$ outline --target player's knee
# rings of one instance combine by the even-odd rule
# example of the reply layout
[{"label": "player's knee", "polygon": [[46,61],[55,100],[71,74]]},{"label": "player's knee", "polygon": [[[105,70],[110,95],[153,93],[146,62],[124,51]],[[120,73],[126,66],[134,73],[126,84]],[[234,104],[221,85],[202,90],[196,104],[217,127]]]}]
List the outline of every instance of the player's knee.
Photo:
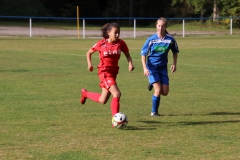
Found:
[{"label": "player's knee", "polygon": [[161,94],[161,95],[166,96],[168,95],[168,91],[163,91]]},{"label": "player's knee", "polygon": [[121,92],[119,91],[114,91],[116,92],[112,92],[112,96],[115,97],[120,98],[121,96]]},{"label": "player's knee", "polygon": [[158,97],[161,95],[161,91],[159,90],[155,90],[154,93],[155,96]]},{"label": "player's knee", "polygon": [[106,104],[107,102],[107,100],[102,103],[102,104]]},{"label": "player's knee", "polygon": [[116,93],[114,97],[120,98],[121,96],[121,92],[120,91]]},{"label": "player's knee", "polygon": [[103,98],[99,98],[99,103],[104,104],[106,104],[107,103],[109,98],[107,97],[101,97]]},{"label": "player's knee", "polygon": [[108,100],[99,100],[99,103],[103,104],[103,105],[107,103]]}]

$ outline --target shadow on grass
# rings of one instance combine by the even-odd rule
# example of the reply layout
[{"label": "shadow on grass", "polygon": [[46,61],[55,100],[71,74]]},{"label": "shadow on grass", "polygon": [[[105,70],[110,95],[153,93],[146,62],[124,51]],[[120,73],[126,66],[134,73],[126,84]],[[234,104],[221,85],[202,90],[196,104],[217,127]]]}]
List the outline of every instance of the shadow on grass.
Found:
[{"label": "shadow on grass", "polygon": [[141,127],[129,126],[125,129],[123,130],[154,130],[157,128],[151,127],[142,127],[144,126]]},{"label": "shadow on grass", "polygon": [[14,70],[15,69],[11,70],[0,70],[0,72],[29,72],[29,70],[22,69],[18,69]]},{"label": "shadow on grass", "polygon": [[163,123],[159,121],[152,121],[148,120],[146,121],[142,120],[144,121],[136,121],[139,122],[149,124],[146,126],[141,126],[137,127],[133,126],[129,126],[128,125],[127,130],[153,130],[157,129],[160,123]]},{"label": "shadow on grass", "polygon": [[82,151],[75,151],[73,152],[68,152],[62,153],[58,155],[59,154],[53,155],[49,155],[48,158],[50,160],[54,160],[52,159],[57,160],[78,160],[82,159],[87,160],[92,160],[97,158],[93,157],[89,154]]},{"label": "shadow on grass", "polygon": [[214,115],[240,115],[240,112],[210,112],[212,113],[202,114],[182,114],[176,115],[172,114],[166,115],[160,115],[163,116],[190,116],[199,115],[203,116]]},{"label": "shadow on grass", "polygon": [[145,121],[136,121],[139,122],[150,124],[158,124],[163,122],[157,121],[152,121],[149,120]]},{"label": "shadow on grass", "polygon": [[187,121],[173,122],[168,122],[152,121],[136,121],[138,122],[147,123],[150,127],[152,126],[156,127],[160,124],[166,125],[169,126],[184,125],[201,125],[214,124],[235,123],[240,123],[240,118],[238,119],[233,120],[219,121],[193,121],[195,122],[191,121]]},{"label": "shadow on grass", "polygon": [[205,115],[240,115],[240,112],[212,112],[207,114]]},{"label": "shadow on grass", "polygon": [[200,125],[213,124],[217,124],[232,123],[240,123],[240,120],[229,120],[225,121],[205,121],[191,122],[178,122],[178,124],[185,125]]}]

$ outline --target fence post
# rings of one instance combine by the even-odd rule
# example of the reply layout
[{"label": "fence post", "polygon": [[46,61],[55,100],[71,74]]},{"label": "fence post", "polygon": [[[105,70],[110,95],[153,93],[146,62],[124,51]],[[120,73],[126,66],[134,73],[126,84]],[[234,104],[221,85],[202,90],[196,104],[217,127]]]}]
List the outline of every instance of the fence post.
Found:
[{"label": "fence post", "polygon": [[134,19],[134,40],[136,37],[136,19]]},{"label": "fence post", "polygon": [[183,37],[185,37],[185,20],[183,18]]},{"label": "fence post", "polygon": [[233,19],[231,17],[230,24],[230,35],[232,35],[232,27]]},{"label": "fence post", "polygon": [[30,17],[29,21],[30,33],[30,37],[32,37],[32,19]]},{"label": "fence post", "polygon": [[83,38],[85,38],[85,19],[83,19]]},{"label": "fence post", "polygon": [[79,25],[79,7],[77,5],[77,37],[79,38],[80,37],[79,28],[80,28]]}]

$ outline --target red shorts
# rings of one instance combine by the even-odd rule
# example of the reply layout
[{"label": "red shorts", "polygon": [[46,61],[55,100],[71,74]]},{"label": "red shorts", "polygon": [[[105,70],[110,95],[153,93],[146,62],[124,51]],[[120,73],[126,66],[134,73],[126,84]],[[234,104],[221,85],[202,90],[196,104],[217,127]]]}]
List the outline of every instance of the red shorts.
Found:
[{"label": "red shorts", "polygon": [[100,68],[99,67],[98,74],[100,82],[99,85],[101,88],[105,88],[105,89],[109,90],[110,87],[117,84],[116,82],[116,78],[118,73],[118,69],[120,68],[110,69],[112,70],[108,70]]}]

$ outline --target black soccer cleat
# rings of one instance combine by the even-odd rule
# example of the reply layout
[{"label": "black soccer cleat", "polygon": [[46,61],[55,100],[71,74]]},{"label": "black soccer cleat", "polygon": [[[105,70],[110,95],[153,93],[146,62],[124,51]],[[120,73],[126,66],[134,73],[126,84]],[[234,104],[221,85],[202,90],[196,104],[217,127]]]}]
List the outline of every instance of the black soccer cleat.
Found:
[{"label": "black soccer cleat", "polygon": [[148,90],[151,91],[153,87],[153,85],[149,83],[148,86]]}]

